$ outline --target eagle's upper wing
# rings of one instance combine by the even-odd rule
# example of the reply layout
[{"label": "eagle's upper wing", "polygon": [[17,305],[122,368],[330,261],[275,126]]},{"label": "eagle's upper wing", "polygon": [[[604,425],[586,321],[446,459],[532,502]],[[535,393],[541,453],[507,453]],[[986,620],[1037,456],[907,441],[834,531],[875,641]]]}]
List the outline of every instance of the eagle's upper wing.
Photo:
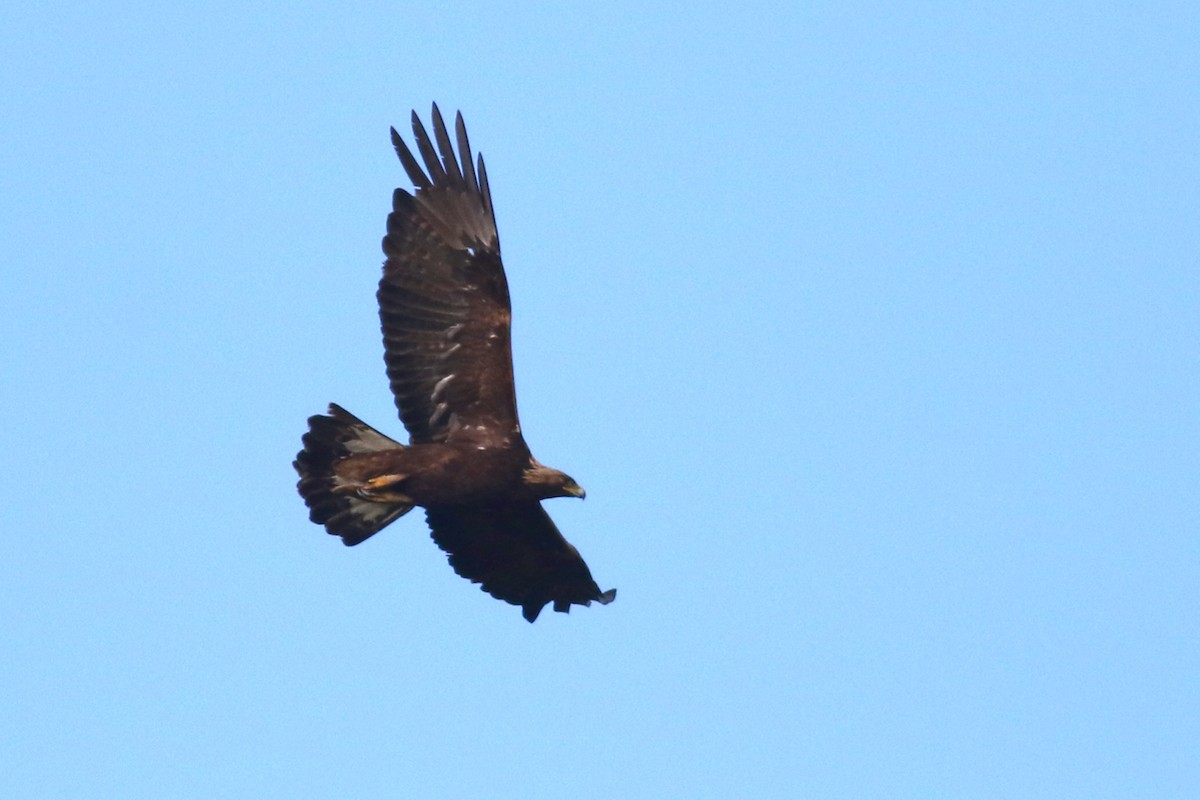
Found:
[{"label": "eagle's upper wing", "polygon": [[565,540],[538,501],[524,501],[507,505],[483,507],[436,507],[427,509],[426,515],[434,540],[449,556],[449,562],[459,575],[482,585],[482,589],[497,598],[522,607],[524,617],[532,623],[546,604],[553,603],[555,611],[568,612],[570,604],[589,605],[592,600],[606,604],[615,598],[616,589],[601,592],[579,552]]},{"label": "eagle's upper wing", "polygon": [[467,441],[490,445],[520,444],[510,345],[510,304],[486,172],[482,157],[474,164],[461,113],[456,118],[457,155],[436,103],[431,110],[436,147],[414,111],[412,118],[414,136],[424,169],[393,128],[391,133],[395,149],[416,190],[415,196],[400,188],[395,191],[382,248],[387,256],[378,293],[388,375],[400,416],[414,443]]}]

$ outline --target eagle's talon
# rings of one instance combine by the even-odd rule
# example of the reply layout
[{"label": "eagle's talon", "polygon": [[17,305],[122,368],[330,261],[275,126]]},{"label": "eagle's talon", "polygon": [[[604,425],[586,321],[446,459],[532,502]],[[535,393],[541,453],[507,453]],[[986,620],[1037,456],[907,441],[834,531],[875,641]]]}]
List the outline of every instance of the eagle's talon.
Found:
[{"label": "eagle's talon", "polygon": [[413,499],[395,490],[407,479],[406,475],[388,474],[375,477],[368,480],[356,490],[358,496],[369,501],[385,503],[400,503],[413,504]]},{"label": "eagle's talon", "polygon": [[373,492],[397,485],[405,480],[408,476],[395,474],[388,474],[375,477],[368,480],[363,484],[363,488]]}]

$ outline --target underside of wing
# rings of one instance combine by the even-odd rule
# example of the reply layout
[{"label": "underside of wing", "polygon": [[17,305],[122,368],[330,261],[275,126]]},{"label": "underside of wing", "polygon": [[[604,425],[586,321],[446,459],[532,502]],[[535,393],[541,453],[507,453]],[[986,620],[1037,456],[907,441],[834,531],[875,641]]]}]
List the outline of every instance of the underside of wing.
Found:
[{"label": "underside of wing", "polygon": [[388,376],[401,418],[415,443],[469,441],[487,445],[511,445],[519,440],[510,343],[511,311],[483,157],[474,165],[461,114],[456,119],[457,153],[436,104],[432,113],[434,136],[432,140],[414,111],[412,122],[420,162],[393,128],[392,137],[397,154],[415,187],[415,195],[397,188],[383,243],[386,260],[378,293]]},{"label": "underside of wing", "polygon": [[508,505],[477,508],[448,507],[428,508],[426,514],[434,540],[448,555],[448,561],[459,575],[481,585],[482,589],[497,598],[522,607],[524,617],[532,623],[546,604],[553,603],[554,611],[569,612],[570,605],[589,605],[594,600],[606,605],[615,598],[616,590],[601,591],[577,550],[565,540],[539,502],[526,501]]}]

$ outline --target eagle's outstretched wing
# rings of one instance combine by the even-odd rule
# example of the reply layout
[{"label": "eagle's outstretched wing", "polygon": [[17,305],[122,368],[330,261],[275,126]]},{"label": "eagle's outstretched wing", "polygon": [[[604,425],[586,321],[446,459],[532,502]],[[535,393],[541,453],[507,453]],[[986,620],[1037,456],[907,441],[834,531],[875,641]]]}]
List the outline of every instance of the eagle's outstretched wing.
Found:
[{"label": "eagle's outstretched wing", "polygon": [[395,149],[416,190],[415,195],[397,188],[382,247],[387,257],[378,292],[388,377],[401,418],[414,443],[463,441],[489,446],[524,447],[517,418],[510,340],[511,309],[483,156],[474,164],[461,113],[456,119],[457,154],[436,103],[432,115],[436,149],[415,111],[412,118],[414,136],[424,169],[393,128],[391,133]]},{"label": "eagle's outstretched wing", "polygon": [[449,562],[459,575],[481,585],[482,589],[497,598],[522,607],[524,617],[532,623],[546,604],[553,603],[555,611],[568,612],[570,604],[589,605],[594,600],[606,605],[615,598],[616,590],[601,591],[577,550],[565,540],[538,501],[483,507],[440,507],[427,509],[426,515],[434,540],[449,556]]}]

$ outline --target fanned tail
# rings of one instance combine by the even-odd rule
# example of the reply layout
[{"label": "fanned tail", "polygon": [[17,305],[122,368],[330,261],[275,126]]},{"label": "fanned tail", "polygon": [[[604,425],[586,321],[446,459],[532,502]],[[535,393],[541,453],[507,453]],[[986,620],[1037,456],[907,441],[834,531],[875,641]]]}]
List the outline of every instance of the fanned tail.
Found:
[{"label": "fanned tail", "polygon": [[398,449],[404,446],[376,430],[335,404],[331,404],[327,415],[314,415],[308,419],[309,429],[302,438],[303,446],[293,465],[300,477],[297,487],[310,511],[310,519],[315,523],[323,525],[329,533],[341,537],[346,546],[357,545],[409,511],[414,506],[404,503],[391,503],[365,499],[352,490],[334,468],[338,463],[349,456]]}]

